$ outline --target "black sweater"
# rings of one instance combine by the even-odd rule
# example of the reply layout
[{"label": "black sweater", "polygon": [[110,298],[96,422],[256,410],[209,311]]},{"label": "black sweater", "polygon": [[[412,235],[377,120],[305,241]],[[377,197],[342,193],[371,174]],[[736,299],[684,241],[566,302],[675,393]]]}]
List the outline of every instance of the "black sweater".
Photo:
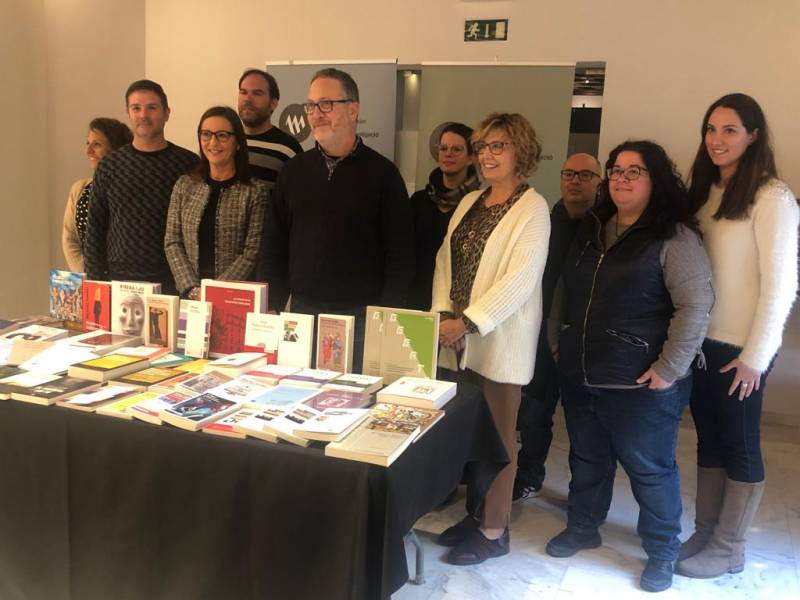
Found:
[{"label": "black sweater", "polygon": [[282,169],[267,214],[263,247],[264,272],[270,287],[270,309],[282,310],[290,292],[310,302],[326,302],[348,306],[375,304],[397,307],[405,306],[408,287],[414,270],[414,237],[411,207],[402,177],[393,163],[362,143],[338,164],[330,178],[324,157],[316,148],[294,157]]}]

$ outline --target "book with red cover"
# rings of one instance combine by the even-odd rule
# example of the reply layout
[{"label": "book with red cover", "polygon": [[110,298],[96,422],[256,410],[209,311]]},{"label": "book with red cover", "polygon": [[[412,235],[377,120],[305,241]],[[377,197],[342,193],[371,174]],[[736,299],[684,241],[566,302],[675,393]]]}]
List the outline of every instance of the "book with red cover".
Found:
[{"label": "book with red cover", "polygon": [[107,331],[111,331],[111,282],[101,281],[86,280],[83,284],[82,291],[83,329],[87,331],[99,329]]},{"label": "book with red cover", "polygon": [[266,283],[243,282],[203,279],[201,283],[202,300],[212,304],[211,334],[209,356],[219,357],[229,354],[241,352],[244,346],[247,313],[253,312],[260,313],[266,312],[268,292]]}]

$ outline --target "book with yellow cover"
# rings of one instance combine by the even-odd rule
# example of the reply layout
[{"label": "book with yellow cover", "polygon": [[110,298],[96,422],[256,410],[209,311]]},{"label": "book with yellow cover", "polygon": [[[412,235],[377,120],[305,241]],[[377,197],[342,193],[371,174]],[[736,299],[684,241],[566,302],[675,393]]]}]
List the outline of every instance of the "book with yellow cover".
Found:
[{"label": "book with yellow cover", "polygon": [[111,354],[72,365],[68,369],[69,376],[104,382],[149,367],[149,360],[136,356],[128,356],[124,354]]},{"label": "book with yellow cover", "polygon": [[106,405],[101,406],[94,411],[98,414],[129,420],[133,420],[133,416],[128,410],[131,406],[159,397],[161,394],[150,392],[142,392],[121,399]]},{"label": "book with yellow cover", "polygon": [[109,382],[109,385],[115,385],[134,386],[139,388],[143,391],[152,386],[162,384],[176,378],[186,375],[186,373],[170,368],[151,367],[132,373]]}]

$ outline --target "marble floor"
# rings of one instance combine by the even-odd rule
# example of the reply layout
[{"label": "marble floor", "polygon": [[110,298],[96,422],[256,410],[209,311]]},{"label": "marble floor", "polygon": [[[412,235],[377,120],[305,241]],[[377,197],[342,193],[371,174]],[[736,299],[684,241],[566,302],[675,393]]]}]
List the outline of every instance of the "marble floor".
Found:
[{"label": "marble floor", "polygon": [[[392,600],[529,600],[604,599],[625,600],[637,598],[726,599],[800,600],[800,428],[780,425],[763,425],[762,434],[767,473],[765,494],[749,534],[747,565],[743,573],[710,580],[696,580],[676,576],[672,588],[655,596],[639,589],[638,580],[646,558],[634,529],[638,511],[623,469],[618,470],[612,506],[606,524],[600,529],[604,544],[598,549],[583,551],[568,559],[551,558],[544,551],[545,543],[564,527],[569,471],[567,462],[568,440],[560,411],[554,430],[554,440],[547,463],[547,476],[542,495],[513,507],[511,526],[512,551],[509,555],[472,567],[454,567],[442,561],[447,549],[434,544],[436,535],[462,518],[464,488],[459,488],[459,497],[453,504],[425,516],[416,523],[415,529],[425,551],[424,585],[409,583],[392,596]],[[695,477],[695,434],[691,418],[687,416],[680,430],[678,456],[681,472],[684,507],[682,540],[693,530]],[[410,544],[407,549],[410,570],[413,577],[414,554]]]}]

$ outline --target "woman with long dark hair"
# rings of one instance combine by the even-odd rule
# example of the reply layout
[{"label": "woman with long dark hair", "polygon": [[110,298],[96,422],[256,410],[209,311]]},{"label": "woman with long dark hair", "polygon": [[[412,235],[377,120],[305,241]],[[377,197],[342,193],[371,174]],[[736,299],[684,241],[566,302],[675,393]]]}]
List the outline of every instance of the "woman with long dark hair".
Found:
[{"label": "woman with long dark hair", "polygon": [[679,422],[691,388],[691,363],[698,354],[713,302],[709,261],[701,242],[683,182],[663,148],[651,141],[627,141],[610,152],[597,206],[585,218],[566,260],[563,278],[566,313],[559,340],[558,368],[570,447],[571,482],[569,488],[567,528],[547,543],[546,552],[552,556],[565,557],[602,544],[598,531],[610,504],[617,461],[625,468],[640,509],[637,530],[649,559],[640,581],[643,589],[656,592],[669,588],[679,550],[680,517],[682,510],[679,476],[675,457]]},{"label": "woman with long dark hair", "polygon": [[706,110],[701,129],[701,140],[691,172],[689,191],[711,260],[716,301],[703,348],[706,364],[696,368],[690,405],[698,436],[698,465],[696,504],[696,531],[682,547],[678,573],[691,577],[706,578],[743,571],[745,538],[763,493],[765,474],[760,445],[760,416],[766,379],[781,343],[783,329],[797,292],[797,230],[800,213],[794,194],[778,177],[768,127],[762,109],[752,97],[737,92],[720,98]]},{"label": "woman with long dark hair", "polygon": [[207,110],[200,119],[197,131],[201,159],[194,173],[182,176],[174,185],[168,214],[165,238],[165,251],[178,291],[182,296],[194,299],[199,298],[201,278],[235,280],[247,280],[253,275],[260,246],[265,208],[269,196],[265,182],[250,178],[246,137],[238,116],[233,109],[223,106],[215,106]]}]

